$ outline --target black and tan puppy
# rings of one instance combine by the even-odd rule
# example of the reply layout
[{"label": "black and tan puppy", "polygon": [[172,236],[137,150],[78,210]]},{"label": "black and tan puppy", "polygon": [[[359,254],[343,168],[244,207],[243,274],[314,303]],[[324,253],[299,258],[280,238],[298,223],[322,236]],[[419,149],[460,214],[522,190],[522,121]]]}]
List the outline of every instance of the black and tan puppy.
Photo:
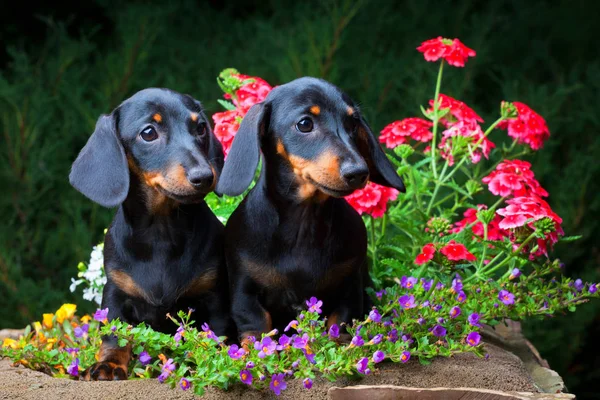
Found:
[{"label": "black and tan puppy", "polygon": [[[174,332],[177,327],[165,315],[190,308],[195,310],[194,319],[200,323],[207,322],[217,335],[230,335],[229,299],[223,247],[223,227],[202,199],[214,188],[223,165],[223,154],[221,145],[213,134],[200,103],[189,96],[165,89],[152,88],[140,91],[117,107],[111,114],[101,116],[92,135],[73,164],[70,179],[71,184],[90,199],[106,207],[119,207],[105,237],[104,264],[108,280],[103,293],[102,308],[109,308],[108,319],[118,318],[131,324],[144,322],[158,331]],[[119,348],[114,338],[104,337],[98,361],[83,374],[84,379],[102,380],[125,379],[131,354],[129,347]]]},{"label": "black and tan puppy", "polygon": [[323,301],[323,315],[328,316],[328,324],[346,322],[363,317],[371,303],[364,289],[371,284],[366,262],[367,244],[366,229],[360,216],[342,197],[365,185],[368,180],[404,191],[404,185],[352,100],[334,85],[315,78],[301,78],[273,89],[263,103],[253,106],[245,117],[235,138],[216,191],[230,195],[239,195],[251,184],[262,150],[263,168],[259,181],[229,219],[225,231],[225,245],[232,300],[232,315],[238,327],[241,339],[277,328],[281,329],[305,307],[305,300],[314,295]]}]

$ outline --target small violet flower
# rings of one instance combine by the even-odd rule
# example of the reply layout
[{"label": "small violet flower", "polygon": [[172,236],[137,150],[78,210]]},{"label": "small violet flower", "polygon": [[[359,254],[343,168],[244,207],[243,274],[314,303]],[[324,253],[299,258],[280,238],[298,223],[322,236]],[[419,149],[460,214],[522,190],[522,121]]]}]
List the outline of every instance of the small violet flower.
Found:
[{"label": "small violet flower", "polygon": [[322,307],[323,303],[323,302],[319,300],[315,297],[311,297],[307,302],[306,300],[306,304],[308,307],[308,311],[310,312],[314,312],[320,314],[321,314],[322,311],[320,307]]},{"label": "small violet flower", "polygon": [[432,280],[428,280],[424,278],[421,278],[421,284],[424,291],[428,291],[431,289],[433,282],[433,278]]},{"label": "small violet flower", "polygon": [[240,377],[241,382],[247,385],[251,385],[253,380],[253,376],[252,376],[251,372],[246,369],[242,370],[241,370],[239,375]]},{"label": "small violet flower", "polygon": [[457,301],[460,303],[464,303],[465,299],[466,301],[466,296],[465,292],[461,290],[458,294],[456,300]]},{"label": "small violet flower", "polygon": [[313,381],[309,378],[305,378],[303,381],[303,384],[306,389],[311,389],[313,385]]},{"label": "small violet flower", "polygon": [[271,379],[270,386],[271,390],[278,396],[280,395],[281,391],[286,389],[287,385],[284,379],[285,375],[282,373],[278,373],[280,374],[273,374]]},{"label": "small violet flower", "polygon": [[351,341],[351,347],[360,347],[364,345],[364,341],[361,336],[357,335],[358,336],[354,336]]},{"label": "small violet flower", "polygon": [[182,390],[186,391],[191,388],[191,384],[189,380],[185,378],[181,378],[179,385]]},{"label": "small violet flower", "polygon": [[506,305],[511,305],[515,303],[514,298],[515,298],[514,294],[513,294],[506,290],[502,290],[499,292],[498,299],[500,300]]},{"label": "small violet flower", "polygon": [[422,317],[418,318],[417,322],[419,325],[423,325],[426,324],[426,320]]},{"label": "small violet flower", "polygon": [[385,355],[383,351],[377,350],[373,355],[372,359],[374,363],[378,363],[384,360],[385,359]]},{"label": "small violet flower", "polygon": [[397,329],[394,329],[387,333],[387,341],[393,343],[397,342],[399,338]]},{"label": "small violet flower", "polygon": [[248,361],[246,364],[246,369],[251,369],[255,367],[255,363],[252,361]]},{"label": "small violet flower", "polygon": [[415,297],[411,295],[402,295],[398,300],[398,301],[400,305],[403,309],[410,309],[415,307],[416,306],[415,301]]},{"label": "small violet flower", "polygon": [[577,279],[574,284],[575,289],[579,292],[583,291],[584,285],[581,279]]},{"label": "small violet flower", "polygon": [[468,321],[470,325],[479,327],[481,326],[479,323],[480,315],[477,313],[473,313],[469,315],[468,320]]},{"label": "small violet flower", "polygon": [[86,323],[74,328],[74,336],[77,338],[87,337],[89,330],[89,324]]},{"label": "small violet flower", "polygon": [[297,329],[298,325],[299,324],[297,320],[293,320],[284,328],[284,332],[286,332],[292,328],[295,329]]},{"label": "small violet flower", "polygon": [[368,342],[372,345],[381,343],[382,339],[383,339],[383,335],[381,334],[377,334]]},{"label": "small violet flower", "polygon": [[271,337],[268,336],[263,338],[260,342],[256,341],[254,344],[255,349],[259,351],[258,356],[259,358],[263,358],[274,353],[275,349],[276,351],[277,343],[273,341]]},{"label": "small violet flower", "polygon": [[461,313],[461,311],[460,307],[456,306],[455,306],[451,308],[450,313],[450,317],[454,319],[454,318],[458,317]]},{"label": "small violet flower", "polygon": [[237,345],[233,344],[229,347],[227,355],[228,354],[230,358],[235,360],[240,358],[244,356],[246,354],[246,350],[243,348],[239,348]]},{"label": "small violet flower", "polygon": [[405,363],[409,361],[411,354],[409,351],[403,351],[400,357],[400,361],[403,363]]},{"label": "small violet flower", "polygon": [[514,268],[511,272],[508,279],[511,280],[518,278],[521,274],[521,272],[518,268]]},{"label": "small violet flower", "polygon": [[94,320],[101,322],[106,323],[108,322],[107,318],[108,314],[108,308],[104,308],[106,309],[99,309],[95,312],[94,316]]},{"label": "small violet flower", "polygon": [[332,324],[329,329],[328,333],[331,338],[339,338],[340,335],[339,330],[339,326],[336,324]]},{"label": "small violet flower", "polygon": [[468,345],[472,346],[476,346],[480,343],[481,337],[479,333],[477,332],[472,332],[468,334],[466,340]]},{"label": "small violet flower", "polygon": [[177,330],[174,336],[174,339],[176,343],[179,343],[181,340],[184,334],[185,329],[184,328],[182,325],[180,325]]},{"label": "small violet flower", "polygon": [[297,349],[303,349],[307,347],[309,342],[309,338],[308,334],[305,333],[302,337],[296,335],[293,338],[292,346]]},{"label": "small violet flower", "polygon": [[139,355],[139,357],[138,358],[142,366],[145,366],[149,364],[152,358],[151,357],[146,351],[142,351]]},{"label": "small violet flower", "polygon": [[445,328],[440,325],[436,325],[432,330],[432,334],[437,337],[443,337],[445,336],[447,332]]},{"label": "small violet flower", "polygon": [[597,284],[594,283],[589,286],[588,290],[590,294],[593,294],[597,292]]},{"label": "small violet flower", "polygon": [[75,358],[72,362],[67,368],[67,372],[72,376],[78,376],[79,370],[79,358]]},{"label": "small violet flower", "polygon": [[377,309],[373,308],[369,314],[368,317],[367,322],[371,321],[377,323],[381,322],[381,315],[378,311]]},{"label": "small violet flower", "polygon": [[78,348],[65,348],[64,350],[72,356],[78,355],[77,354],[79,350]]},{"label": "small violet flower", "polygon": [[368,363],[369,361],[367,357],[363,357],[357,362],[356,367],[359,373],[361,373],[367,375],[371,372],[369,368],[368,367]]},{"label": "small violet flower", "polygon": [[417,282],[417,278],[413,277],[409,277],[403,276],[401,279],[401,286],[404,288],[408,289],[412,289]]},{"label": "small violet flower", "polygon": [[455,293],[458,293],[462,291],[463,290],[463,286],[462,281],[458,275],[456,278],[452,280],[451,290]]},{"label": "small violet flower", "polygon": [[380,300],[381,300],[384,295],[388,293],[387,292],[385,289],[380,290],[382,291],[378,291],[375,293],[377,298]]}]

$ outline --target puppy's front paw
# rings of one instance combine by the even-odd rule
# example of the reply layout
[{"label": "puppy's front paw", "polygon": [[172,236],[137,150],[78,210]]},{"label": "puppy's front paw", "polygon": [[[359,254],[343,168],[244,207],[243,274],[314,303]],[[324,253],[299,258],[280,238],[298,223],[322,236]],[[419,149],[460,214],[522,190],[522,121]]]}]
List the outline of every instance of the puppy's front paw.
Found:
[{"label": "puppy's front paw", "polygon": [[91,380],[96,381],[119,380],[127,380],[127,365],[121,365],[111,362],[97,362],[84,371],[81,375],[80,380],[90,381]]}]

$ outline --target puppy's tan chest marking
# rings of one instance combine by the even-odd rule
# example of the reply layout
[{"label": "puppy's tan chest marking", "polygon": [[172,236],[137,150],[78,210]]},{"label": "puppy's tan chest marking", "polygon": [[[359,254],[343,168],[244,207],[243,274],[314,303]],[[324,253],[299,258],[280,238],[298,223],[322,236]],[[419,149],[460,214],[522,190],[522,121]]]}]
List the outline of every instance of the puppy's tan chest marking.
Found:
[{"label": "puppy's tan chest marking", "polygon": [[150,296],[139,286],[129,274],[122,270],[111,270],[108,274],[113,283],[121,290],[127,294],[132,297],[143,299],[149,302],[151,302]]},{"label": "puppy's tan chest marking", "polygon": [[204,293],[211,290],[216,286],[216,282],[218,274],[216,269],[209,269],[199,276],[193,279],[187,287],[185,288],[184,293],[187,295],[196,295]]}]

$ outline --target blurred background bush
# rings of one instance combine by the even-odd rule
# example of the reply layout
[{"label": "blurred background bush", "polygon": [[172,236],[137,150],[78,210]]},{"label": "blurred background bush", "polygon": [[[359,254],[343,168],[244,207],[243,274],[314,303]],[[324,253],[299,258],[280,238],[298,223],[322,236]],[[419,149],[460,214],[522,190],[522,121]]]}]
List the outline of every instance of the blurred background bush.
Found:
[{"label": "blurred background bush", "polygon": [[[97,118],[139,89],[155,85],[188,93],[203,101],[209,113],[221,110],[216,100],[222,94],[214,79],[224,67],[234,67],[247,74],[261,76],[274,85],[305,75],[322,77],[334,82],[359,101],[373,128],[378,131],[392,120],[419,115],[419,106],[432,97],[437,64],[427,63],[415,49],[422,41],[437,36],[458,37],[478,54],[464,69],[447,68],[443,92],[467,102],[490,123],[497,117],[501,99],[524,101],[547,119],[552,135],[545,148],[530,159],[539,180],[551,194],[549,203],[563,218],[567,235],[584,235],[580,241],[560,245],[553,254],[564,261],[566,274],[597,281],[600,275],[598,239],[600,219],[600,110],[598,104],[600,68],[598,49],[600,4],[593,1],[561,0],[443,1],[265,1],[255,4],[243,1],[121,3],[100,0],[84,2],[27,2],[5,5],[0,16],[0,227],[0,328],[22,326],[67,301],[84,302],[67,290],[79,260],[88,260],[91,246],[99,241],[114,212],[95,205],[71,188],[67,178],[70,165],[92,131]],[[600,367],[594,340],[600,333],[600,303],[583,306],[576,313],[544,321],[530,321],[525,325],[528,336],[580,398],[593,398],[599,387]],[[501,132],[491,135],[496,142],[506,135]]]}]

